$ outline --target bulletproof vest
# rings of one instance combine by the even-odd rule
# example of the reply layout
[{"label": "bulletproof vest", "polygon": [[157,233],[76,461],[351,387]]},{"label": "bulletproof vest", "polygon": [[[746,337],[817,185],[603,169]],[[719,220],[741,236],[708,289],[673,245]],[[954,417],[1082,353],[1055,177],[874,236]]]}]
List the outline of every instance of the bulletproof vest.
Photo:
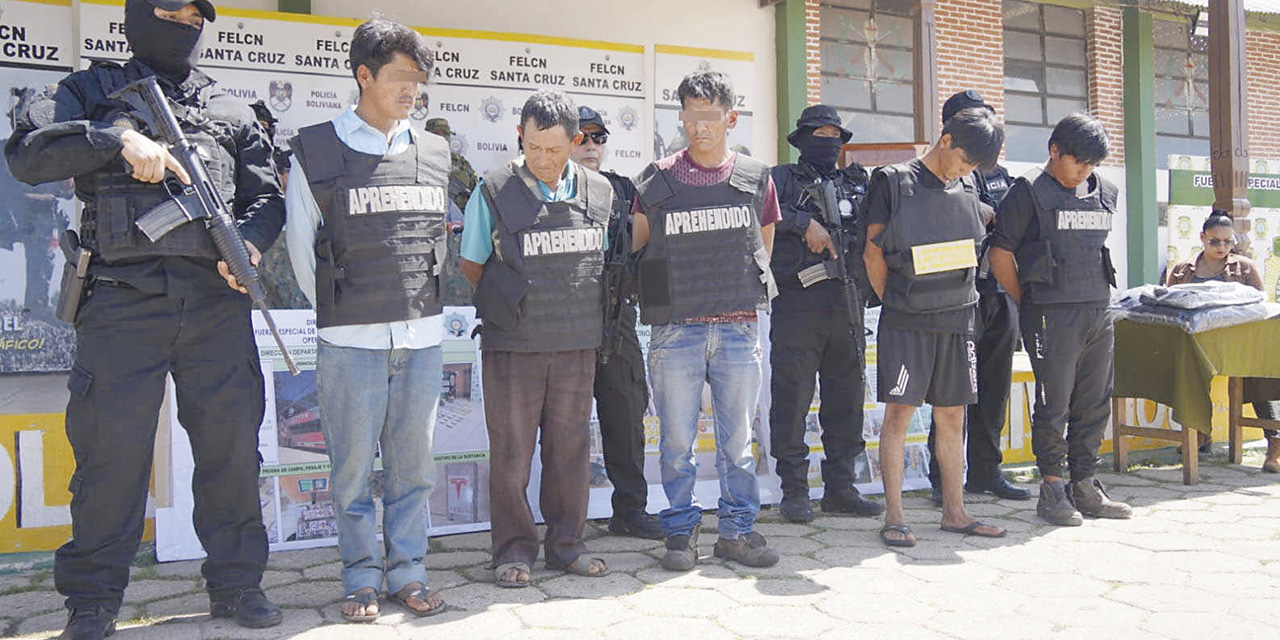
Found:
[{"label": "bulletproof vest", "polygon": [[[613,189],[614,196],[611,211],[608,234],[611,239],[606,258],[608,262],[612,263],[618,260],[624,260],[630,251],[630,219],[631,211],[635,197],[635,188],[627,178],[613,172],[601,172],[601,175],[607,179]],[[621,238],[628,240],[625,246],[612,240]]]},{"label": "bulletproof vest", "polygon": [[[860,281],[865,279],[865,270],[862,262],[859,217],[860,207],[866,195],[867,175],[863,167],[856,164],[836,172],[831,178],[835,182],[837,203],[846,246],[842,247],[851,276]],[[829,253],[816,254],[808,250],[803,236],[804,230],[799,230],[800,235],[779,233],[775,235],[770,267],[780,289],[803,288],[797,274],[801,271],[830,259]],[[831,226],[823,220],[817,200],[804,191],[805,187],[823,178],[801,163],[776,166],[771,173],[780,199],[786,197],[790,202],[779,202],[782,206],[809,213],[811,217],[831,230]]]},{"label": "bulletproof vest", "polygon": [[417,135],[407,150],[387,157],[354,151],[340,140],[331,121],[302,129],[289,141],[324,218],[316,247],[316,299],[318,327],[380,323],[421,318],[442,313],[439,277],[446,254],[445,222],[450,160],[447,144],[437,136]]},{"label": "bulletproof vest", "polygon": [[[482,191],[492,212],[494,224],[494,251],[487,262],[476,293],[478,311],[486,319],[481,348],[497,351],[548,352],[598,348],[602,339],[604,307],[603,267],[605,237],[613,200],[612,188],[604,177],[575,165],[576,194],[570,201],[543,202],[534,176],[526,168],[521,157],[484,177]],[[515,322],[507,327],[494,322],[479,302],[494,295],[510,297],[508,292],[488,290],[497,286],[490,272],[509,268],[523,278],[523,297],[507,301],[517,307]]]},{"label": "bulletproof vest", "polygon": [[[135,225],[136,220],[181,190],[176,178],[171,176],[159,184],[144,183],[134,179],[122,164],[90,175],[94,197],[85,207],[82,223],[83,241],[108,263],[135,258],[170,255],[217,259],[218,253],[203,222],[199,221],[183,224],[153,243]],[[170,100],[170,106],[183,131],[196,146],[210,176],[228,209],[234,210],[236,162],[234,158],[235,145],[227,124],[205,116],[213,88],[211,83],[199,91],[189,105]],[[133,69],[106,62],[99,62],[90,67],[104,95],[108,95],[136,79]],[[142,126],[127,117],[128,105],[106,99],[102,104],[93,105],[87,116],[90,120],[124,124],[133,128]],[[154,138],[153,132],[140,132]]]},{"label": "bulletproof vest", "polygon": [[974,285],[976,270],[976,250],[984,232],[976,199],[967,193],[959,180],[942,189],[929,188],[917,183],[909,165],[891,165],[883,169],[889,182],[892,206],[890,219],[879,240],[888,268],[888,278],[882,299],[885,307],[905,313],[933,313],[975,306],[979,298]]},{"label": "bulletproof vest", "polygon": [[992,171],[984,174],[978,169],[973,174],[976,179],[978,196],[982,202],[996,209],[1008,191],[1012,181],[1006,168],[997,164]]},{"label": "bulletproof vest", "polygon": [[650,238],[638,266],[642,322],[650,325],[682,321],[689,318],[753,310],[767,303],[776,293],[767,250],[763,244],[759,220],[770,177],[767,165],[738,153],[729,180],[710,186],[688,186],[664,169],[652,163],[639,178],[637,189],[650,229]]},{"label": "bulletproof vest", "polygon": [[1084,196],[1077,195],[1077,190],[1063,188],[1052,176],[1040,169],[1034,169],[1020,179],[1030,182],[1039,230],[1039,238],[1024,240],[1015,253],[1027,300],[1035,304],[1077,304],[1106,303],[1110,301],[1110,288],[1115,282],[1114,270],[1105,243],[1111,229],[1118,195],[1117,189],[1099,175],[1090,176],[1090,191]]}]

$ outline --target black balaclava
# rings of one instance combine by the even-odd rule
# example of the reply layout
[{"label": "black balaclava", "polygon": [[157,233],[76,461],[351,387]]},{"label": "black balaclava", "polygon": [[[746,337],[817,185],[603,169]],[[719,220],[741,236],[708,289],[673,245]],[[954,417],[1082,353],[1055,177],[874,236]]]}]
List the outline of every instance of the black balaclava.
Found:
[{"label": "black balaclava", "polygon": [[181,82],[197,65],[201,47],[202,29],[160,18],[154,14],[155,6],[148,0],[127,0],[125,10],[125,36],[133,50],[134,57],[170,80]]},{"label": "black balaclava", "polygon": [[843,142],[840,137],[821,137],[813,135],[813,130],[810,130],[803,135],[798,137],[794,143],[800,152],[800,162],[810,166],[824,173],[829,173],[835,170],[836,165]]}]

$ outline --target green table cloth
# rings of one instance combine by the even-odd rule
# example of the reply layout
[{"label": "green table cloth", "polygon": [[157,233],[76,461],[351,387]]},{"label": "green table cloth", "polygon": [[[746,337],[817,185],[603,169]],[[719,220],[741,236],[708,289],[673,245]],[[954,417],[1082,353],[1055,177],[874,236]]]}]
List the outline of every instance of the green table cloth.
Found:
[{"label": "green table cloth", "polygon": [[1119,319],[1115,325],[1115,397],[1146,398],[1172,407],[1174,421],[1205,433],[1211,432],[1212,401],[1209,394],[1213,376],[1245,377],[1243,400],[1249,402],[1280,399],[1280,317],[1189,335],[1176,327],[1136,323]]}]

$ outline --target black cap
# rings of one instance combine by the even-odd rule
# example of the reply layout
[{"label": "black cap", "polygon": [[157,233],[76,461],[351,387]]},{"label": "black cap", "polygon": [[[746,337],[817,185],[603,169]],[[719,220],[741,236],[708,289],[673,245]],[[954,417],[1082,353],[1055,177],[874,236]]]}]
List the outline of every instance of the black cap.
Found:
[{"label": "black cap", "polygon": [[580,130],[584,126],[593,124],[599,126],[604,133],[609,133],[601,115],[592,108],[585,106],[578,106],[579,126]]},{"label": "black cap", "polygon": [[967,90],[955,94],[946,100],[942,109],[942,122],[945,123],[958,112],[968,108],[986,108],[994,114],[995,109],[986,103],[978,92],[974,90]]},{"label": "black cap", "polygon": [[263,100],[259,100],[248,105],[254,112],[257,119],[265,122],[269,125],[274,125],[279,121],[271,112]]},{"label": "black cap", "polygon": [[148,0],[152,5],[167,11],[176,11],[189,4],[195,4],[205,20],[212,22],[216,20],[216,11],[214,5],[208,0]]},{"label": "black cap", "polygon": [[805,108],[796,122],[796,129],[788,135],[787,139],[790,144],[795,145],[798,139],[816,129],[826,125],[834,125],[840,130],[842,142],[848,142],[852,136],[852,132],[845,128],[836,109],[829,106],[820,104]]}]

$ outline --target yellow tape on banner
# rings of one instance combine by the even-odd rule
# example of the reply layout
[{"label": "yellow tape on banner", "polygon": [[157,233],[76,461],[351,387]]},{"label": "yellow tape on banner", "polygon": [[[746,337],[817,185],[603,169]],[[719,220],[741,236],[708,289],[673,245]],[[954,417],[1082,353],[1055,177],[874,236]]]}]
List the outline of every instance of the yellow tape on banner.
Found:
[{"label": "yellow tape on banner", "polygon": [[973,240],[957,240],[952,241],[912,247],[912,253],[914,270],[917,275],[922,275],[959,269],[972,268],[977,266],[975,246]]},{"label": "yellow tape on banner", "polygon": [[751,62],[754,62],[754,53],[750,52],[723,50],[716,49],[657,44],[654,48],[656,53],[673,54],[707,58],[713,58]]}]

